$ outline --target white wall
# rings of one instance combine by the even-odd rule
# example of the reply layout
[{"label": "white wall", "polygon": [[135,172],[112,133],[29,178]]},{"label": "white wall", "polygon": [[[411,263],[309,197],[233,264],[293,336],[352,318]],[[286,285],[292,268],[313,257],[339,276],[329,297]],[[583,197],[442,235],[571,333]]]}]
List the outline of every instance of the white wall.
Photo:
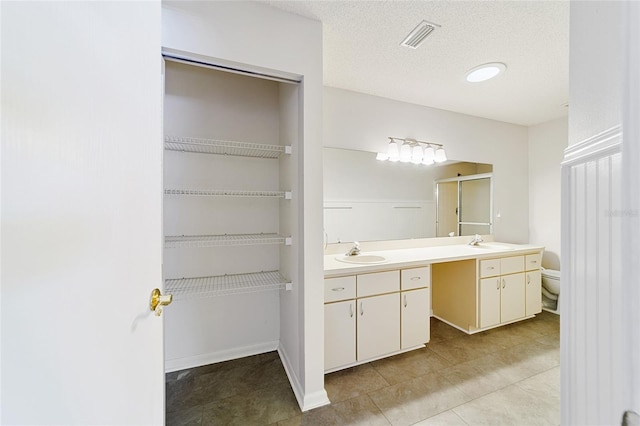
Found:
[{"label": "white wall", "polygon": [[[570,15],[570,82],[569,105],[570,111],[568,128],[570,146],[619,124],[621,119],[622,50],[621,23],[623,2],[615,1],[585,1],[583,2],[571,2]],[[603,31],[594,31],[595,27],[607,30]]]},{"label": "white wall", "polygon": [[282,299],[283,303],[298,304],[282,310],[291,316],[280,320],[290,322],[290,327],[285,330],[287,337],[281,340],[280,350],[286,354],[284,358],[297,360],[285,365],[300,404],[304,410],[328,403],[324,386],[323,338],[324,330],[323,318],[322,193],[322,28],[321,23],[277,10],[262,4],[251,2],[178,2],[163,2],[163,47],[188,54],[203,56],[205,60],[238,68],[286,77],[302,78],[301,110],[305,113],[300,119],[300,145],[294,155],[299,162],[298,217],[302,218],[299,224],[299,254],[298,275],[294,282],[301,290],[300,299]]},{"label": "white wall", "polygon": [[545,250],[542,263],[545,268],[559,270],[560,266],[561,232],[560,226],[561,218],[561,200],[560,171],[564,150],[568,144],[568,118],[562,118],[528,128],[529,188],[529,243],[545,246]]},{"label": "white wall", "polygon": [[[324,92],[324,142],[325,146],[376,152],[385,151],[388,137],[412,138],[444,144],[449,159],[493,164],[494,214],[494,233],[496,240],[517,243],[528,243],[528,155],[526,127],[440,110],[339,89],[325,87]],[[501,217],[496,219],[498,212]]]}]

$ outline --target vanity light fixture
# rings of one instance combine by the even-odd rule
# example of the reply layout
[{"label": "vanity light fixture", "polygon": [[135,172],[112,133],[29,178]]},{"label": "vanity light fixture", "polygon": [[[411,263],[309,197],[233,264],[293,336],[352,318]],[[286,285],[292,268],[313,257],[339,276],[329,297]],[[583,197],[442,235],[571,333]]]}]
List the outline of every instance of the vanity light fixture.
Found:
[{"label": "vanity light fixture", "polygon": [[410,162],[412,157],[412,148],[410,144],[405,141],[401,147],[400,152],[400,162]]},{"label": "vanity light fixture", "polygon": [[376,159],[381,161],[404,162],[409,162],[416,164],[430,165],[436,163],[447,161],[446,153],[442,144],[420,141],[412,139],[389,137],[389,142],[386,153],[377,153]]},{"label": "vanity light fixture", "polygon": [[[387,149],[387,159],[390,161],[395,162],[399,160],[399,151],[400,151],[398,143],[391,139]],[[377,158],[381,160],[383,158]]]},{"label": "vanity light fixture", "polygon": [[430,165],[434,163],[435,156],[435,152],[433,147],[432,146],[428,146],[424,151],[423,165],[424,164]]},{"label": "vanity light fixture", "polygon": [[446,154],[443,148],[441,147],[436,150],[435,153],[434,161],[439,163],[447,160]]},{"label": "vanity light fixture", "polygon": [[466,72],[465,78],[467,82],[476,83],[485,81],[495,77],[502,73],[506,70],[506,65],[503,63],[496,62],[494,63],[489,63],[477,66]]},{"label": "vanity light fixture", "polygon": [[419,164],[422,162],[423,156],[423,147],[418,144],[412,147],[411,162],[415,164]]}]

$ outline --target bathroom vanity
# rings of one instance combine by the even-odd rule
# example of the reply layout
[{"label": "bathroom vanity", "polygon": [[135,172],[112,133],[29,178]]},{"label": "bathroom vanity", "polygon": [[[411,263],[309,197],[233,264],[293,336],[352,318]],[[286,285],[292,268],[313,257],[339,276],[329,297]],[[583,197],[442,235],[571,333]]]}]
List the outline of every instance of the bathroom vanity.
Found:
[{"label": "bathroom vanity", "polygon": [[466,333],[471,334],[532,317],[541,311],[541,282],[540,265],[543,247],[490,242],[473,245],[455,243],[469,238],[460,237],[455,239],[429,239],[426,246],[420,246],[420,240],[410,242],[411,248],[399,243],[381,251],[373,244],[374,250],[364,249],[360,255],[328,254],[324,257],[325,333],[325,372],[330,372],[422,347],[430,338],[429,319],[431,315]]}]

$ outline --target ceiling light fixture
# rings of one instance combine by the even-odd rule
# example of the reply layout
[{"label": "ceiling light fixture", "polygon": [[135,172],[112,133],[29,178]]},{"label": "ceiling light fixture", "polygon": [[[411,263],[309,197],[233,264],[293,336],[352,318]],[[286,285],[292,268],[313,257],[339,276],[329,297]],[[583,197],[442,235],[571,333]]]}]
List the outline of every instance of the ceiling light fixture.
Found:
[{"label": "ceiling light fixture", "polygon": [[412,139],[389,137],[389,142],[387,148],[387,152],[381,152],[376,154],[376,159],[381,161],[404,162],[410,162],[416,164],[430,165],[434,163],[439,163],[447,161],[446,153],[442,144],[420,141]]},{"label": "ceiling light fixture", "polygon": [[506,70],[506,65],[503,63],[494,62],[496,63],[489,63],[477,66],[466,72],[466,81],[473,83],[482,82],[488,80],[497,76],[502,73]]}]

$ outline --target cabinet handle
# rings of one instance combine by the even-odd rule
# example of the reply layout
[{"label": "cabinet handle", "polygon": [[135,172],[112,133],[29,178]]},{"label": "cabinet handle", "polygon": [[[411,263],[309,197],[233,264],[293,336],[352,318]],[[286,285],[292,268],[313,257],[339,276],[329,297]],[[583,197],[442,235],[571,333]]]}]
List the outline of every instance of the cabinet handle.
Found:
[{"label": "cabinet handle", "polygon": [[527,274],[527,284],[530,284],[530,276],[531,275]]},{"label": "cabinet handle", "polygon": [[487,267],[487,269],[492,270],[496,268],[492,266],[488,266],[490,267]]},{"label": "cabinet handle", "polygon": [[498,291],[500,288],[500,281],[501,280],[497,279],[497,287],[496,287]]},{"label": "cabinet handle", "polygon": [[505,279],[502,279],[502,284],[503,282],[502,288],[504,289],[506,287],[506,283]]},{"label": "cabinet handle", "polygon": [[417,276],[413,276],[415,277],[411,277],[412,282],[413,281],[416,281],[421,279],[421,277]]},{"label": "cabinet handle", "polygon": [[353,318],[354,314],[353,308],[353,304],[350,303],[349,305],[350,317]]},{"label": "cabinet handle", "polygon": [[404,306],[406,309],[407,305],[407,297],[405,293],[404,298]]},{"label": "cabinet handle", "polygon": [[360,314],[362,317],[364,313],[363,308],[363,303],[361,300],[360,305]]},{"label": "cabinet handle", "polygon": [[531,263],[535,263],[533,264],[537,263],[537,260],[531,260]]},{"label": "cabinet handle", "polygon": [[333,288],[332,291],[343,291],[346,289],[343,287],[336,287],[338,288]]}]

